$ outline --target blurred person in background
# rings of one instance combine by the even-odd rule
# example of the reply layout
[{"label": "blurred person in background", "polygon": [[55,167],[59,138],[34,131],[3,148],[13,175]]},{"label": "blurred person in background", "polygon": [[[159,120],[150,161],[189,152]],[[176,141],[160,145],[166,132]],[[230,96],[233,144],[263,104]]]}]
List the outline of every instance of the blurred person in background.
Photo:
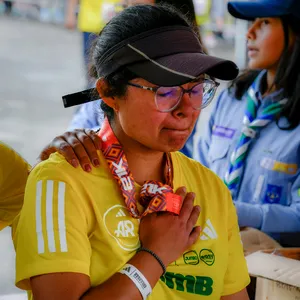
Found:
[{"label": "blurred person in background", "polygon": [[5,14],[10,15],[12,13],[13,3],[12,1],[3,1],[4,5],[4,7],[5,11],[4,9]]},{"label": "blurred person in background", "polygon": [[212,0],[211,12],[211,16],[212,20],[215,24],[215,28],[213,30],[213,34],[218,38],[224,40],[224,36],[223,34],[225,19],[226,10],[226,6],[227,0]]},{"label": "blurred person in background", "polygon": [[[86,76],[87,74],[88,87],[94,86],[94,81],[89,76],[89,51],[91,47],[93,41],[97,36],[102,29],[109,20],[118,13],[121,7],[121,0],[67,0],[65,23],[65,27],[69,29],[75,29],[78,23],[78,28],[82,33],[82,40],[83,46],[82,48],[85,68]],[[77,16],[77,9],[78,11],[78,19]]]},{"label": "blurred person in background", "polygon": [[[270,235],[279,240],[282,232],[300,232],[300,87],[300,0],[260,0],[243,2],[229,1],[229,11],[234,17],[253,21],[247,33],[249,63],[247,71],[240,75],[219,97],[212,113],[206,133],[200,137],[196,135],[194,153],[195,158],[223,178],[231,192],[237,212],[240,227],[252,227]],[[251,244],[244,240],[244,244],[253,249]],[[245,232],[245,238],[251,238],[249,234]]]},{"label": "blurred person in background", "polygon": [[[100,100],[81,105],[79,109],[76,112],[70,124],[69,129],[70,130],[81,128],[89,128],[94,130],[98,130],[101,126],[104,116],[101,110],[100,105],[101,101]],[[195,10],[193,0],[156,0],[155,3],[159,4],[161,3],[168,4],[173,6],[187,16],[193,24],[201,42],[202,42],[199,28],[197,25]],[[185,154],[190,157],[192,156],[193,146],[193,139],[194,131],[181,151]],[[125,3],[125,4],[130,5],[135,5],[141,3],[142,0],[132,0]],[[154,0],[143,0],[143,3],[154,4]],[[204,48],[205,52],[207,53],[205,46]]]},{"label": "blurred person in background", "polygon": [[[102,150],[99,154],[101,166],[88,174],[79,169],[74,170],[59,154],[52,155],[50,159],[34,168],[29,177],[16,238],[17,286],[33,291],[34,299],[147,299],[197,299],[202,296],[208,299],[237,300],[248,300],[245,287],[250,280],[243,255],[235,210],[228,190],[219,178],[206,168],[176,151],[182,147],[192,130],[202,107],[210,103],[218,84],[204,75],[227,80],[234,78],[238,71],[234,63],[204,54],[198,39],[187,19],[169,7],[144,5],[128,8],[114,18],[103,30],[98,39],[94,54],[98,77],[97,90],[103,100],[101,105],[107,117],[100,133],[103,140]],[[193,249],[206,260],[205,264],[193,265],[185,264],[185,249]],[[199,239],[200,225],[211,229],[204,229]],[[203,215],[199,210],[199,204],[203,209]],[[176,279],[177,287],[171,284]]]}]

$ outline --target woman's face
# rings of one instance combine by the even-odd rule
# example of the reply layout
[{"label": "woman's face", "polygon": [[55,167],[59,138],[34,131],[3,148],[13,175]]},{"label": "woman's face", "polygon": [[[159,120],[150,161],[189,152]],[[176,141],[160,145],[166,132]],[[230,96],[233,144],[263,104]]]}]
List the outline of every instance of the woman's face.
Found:
[{"label": "woman's face", "polygon": [[280,18],[259,18],[254,21],[252,25],[249,29],[247,35],[248,43],[249,69],[273,69],[277,67],[285,46],[285,40],[283,26]]},{"label": "woman's face", "polygon": [[[128,85],[127,95],[122,99],[116,99],[117,111],[115,115],[115,120],[123,132],[128,138],[149,149],[162,152],[168,152],[180,150],[184,145],[192,131],[199,115],[200,111],[193,108],[190,103],[188,94],[184,94],[181,101],[175,110],[168,112],[162,112],[158,111],[155,102],[155,92],[145,90]],[[131,81],[133,83],[149,87],[156,87],[148,81],[138,78]],[[198,83],[193,82],[181,86],[188,90]]]}]

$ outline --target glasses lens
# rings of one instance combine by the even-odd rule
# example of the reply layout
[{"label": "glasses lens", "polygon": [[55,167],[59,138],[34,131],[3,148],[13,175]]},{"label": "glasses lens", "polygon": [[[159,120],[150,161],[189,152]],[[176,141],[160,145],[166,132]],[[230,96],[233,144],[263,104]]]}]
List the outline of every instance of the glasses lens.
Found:
[{"label": "glasses lens", "polygon": [[199,110],[201,109],[203,100],[204,88],[205,83],[202,82],[194,86],[190,91],[190,101],[193,108]]},{"label": "glasses lens", "polygon": [[202,108],[204,108],[210,104],[210,103],[213,99],[216,92],[218,85],[213,81],[207,80],[205,81],[204,90],[203,99]]},{"label": "glasses lens", "polygon": [[178,104],[180,100],[182,92],[181,88],[179,87],[160,87],[156,92],[155,98],[156,102],[157,109],[162,112],[166,112],[170,111],[175,108]]},{"label": "glasses lens", "polygon": [[215,94],[217,88],[216,84],[212,81],[208,80],[204,80],[203,82],[198,84],[194,86],[190,93],[190,100],[193,107],[195,109],[199,110],[204,108],[209,105],[213,98]]}]

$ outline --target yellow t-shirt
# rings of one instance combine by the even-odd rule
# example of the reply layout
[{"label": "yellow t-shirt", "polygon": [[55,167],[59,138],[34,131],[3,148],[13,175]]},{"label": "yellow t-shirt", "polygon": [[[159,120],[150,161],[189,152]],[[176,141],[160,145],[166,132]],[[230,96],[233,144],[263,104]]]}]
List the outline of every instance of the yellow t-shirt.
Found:
[{"label": "yellow t-shirt", "polygon": [[109,20],[121,10],[120,0],[80,0],[80,8],[78,18],[78,27],[81,31],[85,32],[89,32],[99,34],[102,29]]},{"label": "yellow t-shirt", "polygon": [[30,168],[29,164],[19,155],[12,149],[8,146],[1,142],[0,143],[0,230],[12,224],[14,220],[18,215],[22,207],[23,203],[25,187],[29,172]]},{"label": "yellow t-shirt", "polygon": [[[80,168],[75,169],[58,154],[52,154],[50,159],[38,165],[30,174],[25,194],[25,200],[17,230],[17,236],[15,243],[17,252],[16,265],[16,285],[23,289],[30,289],[30,277],[42,274],[56,272],[77,272],[90,276],[92,286],[96,286],[104,282],[129,261],[140,245],[138,231],[140,222],[129,215],[118,187],[109,170],[105,160],[100,153],[101,166],[90,173],[83,172]],[[180,153],[172,153],[174,173],[173,185],[175,189],[181,186],[186,186],[188,191],[196,192],[195,202],[201,206],[202,210],[198,223],[203,229],[198,241],[175,262],[168,266],[167,272],[155,286],[149,300],[174,299],[219,299],[221,295],[233,294],[245,288],[249,282],[249,278],[242,248],[236,214],[229,192],[220,179],[208,169]]]}]

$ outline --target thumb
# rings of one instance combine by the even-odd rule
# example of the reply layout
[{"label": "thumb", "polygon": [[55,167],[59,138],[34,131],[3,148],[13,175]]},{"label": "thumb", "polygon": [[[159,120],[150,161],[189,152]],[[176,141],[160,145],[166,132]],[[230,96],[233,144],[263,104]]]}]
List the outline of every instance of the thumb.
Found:
[{"label": "thumb", "polygon": [[51,147],[49,144],[48,146],[44,148],[42,152],[40,154],[38,158],[38,161],[43,161],[48,159],[51,154],[56,152],[58,150],[54,147]]}]

